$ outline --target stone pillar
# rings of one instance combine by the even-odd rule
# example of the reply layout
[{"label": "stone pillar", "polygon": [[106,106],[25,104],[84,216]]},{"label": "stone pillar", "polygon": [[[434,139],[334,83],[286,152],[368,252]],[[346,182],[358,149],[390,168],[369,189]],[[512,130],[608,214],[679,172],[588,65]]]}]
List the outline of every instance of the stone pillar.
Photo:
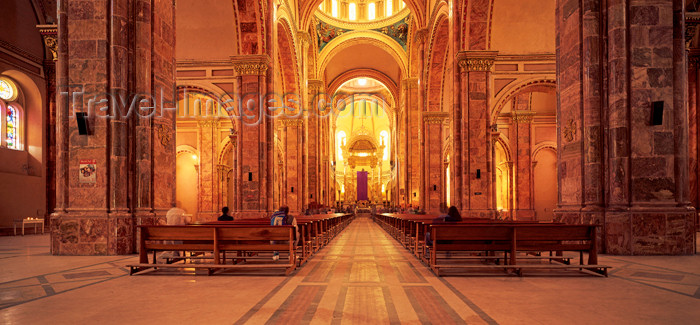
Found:
[{"label": "stone pillar", "polygon": [[[175,146],[174,135],[175,82],[174,77],[174,3],[166,1],[136,0],[114,2],[62,0],[58,2],[58,51],[57,78],[59,87],[56,110],[56,209],[52,216],[52,253],[62,255],[109,255],[134,253],[137,236],[134,225],[160,223],[164,218],[165,212],[174,205]],[[88,135],[79,135],[75,112],[87,113]]]},{"label": "stone pillar", "polygon": [[425,168],[423,171],[425,179],[423,191],[426,201],[425,212],[439,215],[441,204],[442,180],[444,171],[443,164],[443,145],[442,140],[444,137],[444,125],[450,114],[446,112],[429,112],[427,111],[423,113],[423,127],[425,131],[424,141],[425,143]]},{"label": "stone pillar", "polygon": [[[698,100],[700,93],[700,49],[695,48],[688,50],[688,109],[689,131],[689,197],[692,204],[696,209],[696,213],[700,208],[700,149],[699,145],[700,141],[700,127],[698,109]],[[698,223],[696,220],[696,228]]]},{"label": "stone pillar", "polygon": [[[512,116],[514,124],[511,130],[511,141],[514,164],[514,185],[515,189],[514,202],[514,215],[515,220],[526,220],[530,221],[535,220],[534,199],[532,190],[533,180],[532,151],[531,147],[532,129],[532,119],[535,112],[527,110],[529,107],[530,93],[526,93],[517,96],[515,106],[517,110],[512,112]],[[526,110],[519,110],[524,107]]]},{"label": "stone pillar", "polygon": [[231,57],[236,77],[237,92],[241,97],[240,111],[235,114],[236,118],[240,119],[240,129],[238,133],[237,156],[237,164],[236,168],[239,188],[236,215],[243,217],[260,217],[272,211],[271,188],[267,183],[273,181],[271,175],[273,171],[269,164],[272,158],[270,155],[272,134],[271,118],[266,113],[267,107],[263,97],[267,93],[270,61],[269,55],[262,55],[244,55]]},{"label": "stone pillar", "polygon": [[[557,78],[559,90],[558,117],[559,204],[555,214],[557,220],[569,223],[596,223],[602,225],[602,246],[607,253],[640,255],[651,254],[691,254],[694,250],[694,211],[688,199],[688,117],[686,107],[687,91],[683,15],[683,1],[624,0],[602,4],[597,0],[560,4],[557,9]],[[664,106],[662,125],[651,124],[652,102],[662,101]]]},{"label": "stone pillar", "polygon": [[491,130],[490,121],[490,100],[493,95],[490,86],[491,71],[497,52],[493,51],[462,51],[457,54],[460,70],[460,93],[459,102],[461,115],[459,119],[460,123],[455,122],[455,126],[459,127],[461,138],[453,141],[460,141],[461,145],[453,145],[455,149],[460,148],[459,152],[455,150],[455,154],[462,163],[461,170],[455,170],[455,173],[461,174],[462,184],[458,187],[461,191],[454,204],[461,209],[464,217],[475,217],[490,218],[495,215],[495,193],[493,189],[491,144],[489,136]]},{"label": "stone pillar", "polygon": [[405,143],[405,154],[403,164],[405,167],[405,184],[407,205],[419,205],[419,198],[421,190],[421,183],[420,176],[423,172],[420,165],[420,131],[422,123],[422,108],[420,107],[419,92],[420,92],[418,78],[408,78],[403,80],[403,88],[405,107],[405,112],[403,116]]},{"label": "stone pillar", "polygon": [[46,125],[45,135],[46,147],[46,161],[45,165],[46,179],[46,200],[45,223],[50,226],[50,221],[51,213],[56,209],[56,106],[56,100],[57,96],[56,89],[56,63],[58,59],[58,30],[57,25],[37,25],[47,51],[47,59],[44,60],[43,66],[47,84],[47,90],[46,99],[48,108],[45,113]]},{"label": "stone pillar", "polygon": [[199,184],[197,221],[215,221],[219,214],[220,209],[217,203],[218,192],[217,190],[219,181],[217,169],[218,163],[218,146],[220,142],[219,137],[220,133],[219,129],[220,123],[219,119],[206,118],[198,121],[198,132],[199,164]]},{"label": "stone pillar", "polygon": [[321,130],[322,126],[321,124],[322,120],[319,115],[318,106],[315,102],[323,88],[323,82],[320,80],[309,80],[307,93],[308,99],[308,105],[306,117],[306,128],[304,129],[306,141],[306,163],[304,166],[304,176],[308,185],[308,191],[306,194],[306,202],[322,203],[321,198],[321,193],[323,184],[321,179],[322,163],[322,145],[321,140],[322,134]]},{"label": "stone pillar", "polygon": [[303,202],[302,198],[304,194],[302,187],[304,183],[304,177],[303,173],[304,169],[302,157],[304,150],[302,146],[303,124],[303,120],[298,118],[291,119],[282,119],[278,120],[282,125],[284,136],[285,159],[286,165],[285,171],[286,195],[286,205],[290,208],[290,212],[297,214],[303,212]]}]

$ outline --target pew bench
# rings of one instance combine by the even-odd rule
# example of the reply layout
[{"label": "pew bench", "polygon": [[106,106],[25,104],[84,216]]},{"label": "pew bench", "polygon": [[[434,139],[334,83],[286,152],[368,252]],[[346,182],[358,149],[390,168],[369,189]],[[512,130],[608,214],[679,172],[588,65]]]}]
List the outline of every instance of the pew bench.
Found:
[{"label": "pew bench", "polygon": [[[577,225],[522,223],[505,223],[503,224],[434,224],[430,226],[433,244],[429,249],[429,265],[436,275],[440,276],[440,270],[479,269],[501,269],[514,271],[521,276],[524,269],[572,269],[585,270],[606,276],[609,266],[599,265],[597,260],[596,225]],[[438,259],[438,254],[447,255],[448,252],[467,252],[475,254],[483,254],[487,252],[487,256],[477,256],[449,261],[449,258]],[[489,260],[499,258],[496,254],[503,254],[504,264],[470,264],[465,262],[471,259]],[[570,264],[571,258],[561,255],[565,251],[574,251],[579,253],[579,264]],[[532,256],[527,253],[551,252],[549,256]],[[549,263],[533,264],[526,261],[539,260],[549,260]],[[584,253],[588,253],[588,262],[584,262]],[[552,264],[558,261],[562,264]],[[557,255],[551,255],[554,251]]]},{"label": "pew bench", "polygon": [[[217,270],[262,268],[267,269],[283,269],[288,276],[296,267],[296,256],[294,244],[295,231],[293,226],[247,225],[198,225],[196,226],[139,226],[141,235],[139,241],[139,263],[130,265],[130,275],[150,269],[167,268],[182,268],[207,269],[209,274]],[[183,257],[179,260],[184,263],[176,263],[177,259],[172,260],[165,263],[158,263],[157,253],[164,251],[181,251],[194,252],[206,254],[211,253],[211,263],[192,263],[193,258]],[[287,260],[282,259],[282,253],[279,261],[273,262],[267,259],[263,263],[262,259],[248,257],[246,253],[275,252],[286,252]],[[226,258],[226,252],[237,252],[239,256],[232,258]],[[153,253],[153,261],[149,262],[148,253]],[[234,264],[225,264],[228,259],[233,260]]]}]

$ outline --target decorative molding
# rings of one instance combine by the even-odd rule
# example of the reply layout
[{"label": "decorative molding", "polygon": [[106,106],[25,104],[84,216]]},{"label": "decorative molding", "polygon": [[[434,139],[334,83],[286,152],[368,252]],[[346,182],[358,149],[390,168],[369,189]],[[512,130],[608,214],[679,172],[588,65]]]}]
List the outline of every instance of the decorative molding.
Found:
[{"label": "decorative molding", "polygon": [[286,118],[281,118],[276,120],[282,125],[286,127],[292,127],[299,126],[297,127],[303,126],[303,119],[295,118],[296,119]]},{"label": "decorative molding", "polygon": [[562,132],[565,140],[568,142],[572,142],[574,140],[577,133],[577,124],[573,119],[569,119],[565,127],[564,127]]},{"label": "decorative molding", "polygon": [[516,110],[512,112],[512,118],[515,123],[532,123],[533,118],[536,114],[536,112],[527,110]]},{"label": "decorative molding", "polygon": [[423,121],[427,124],[442,124],[448,120],[450,115],[448,112],[423,112]]},{"label": "decorative molding", "polygon": [[234,71],[237,76],[250,75],[265,75],[269,67],[270,67],[271,61],[268,55],[262,54],[264,55],[248,55],[232,56],[231,61]]},{"label": "decorative molding", "polygon": [[0,39],[0,48],[6,49],[8,51],[17,56],[34,63],[41,67],[43,60],[39,58],[34,56],[28,52],[25,51],[18,47],[17,47],[10,43]]},{"label": "decorative molding", "polygon": [[156,127],[156,133],[162,145],[165,147],[169,146],[171,142],[172,136],[172,132],[170,127],[164,124],[158,124]]},{"label": "decorative molding", "polygon": [[[698,25],[700,25],[700,12],[686,12],[685,17],[685,27],[686,31],[685,36],[686,47],[687,49],[691,48],[691,44],[696,35]],[[692,44],[697,48],[698,44]]]},{"label": "decorative molding", "polygon": [[35,25],[39,30],[39,32],[42,37],[44,41],[44,44],[51,54],[53,61],[58,61],[58,53],[57,55],[58,47],[57,25]]}]

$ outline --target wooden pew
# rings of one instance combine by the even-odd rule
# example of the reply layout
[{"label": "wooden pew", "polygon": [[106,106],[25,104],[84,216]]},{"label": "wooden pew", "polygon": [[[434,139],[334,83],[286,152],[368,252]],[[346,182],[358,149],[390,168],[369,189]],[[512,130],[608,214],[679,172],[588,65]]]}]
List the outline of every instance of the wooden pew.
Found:
[{"label": "wooden pew", "polygon": [[[294,228],[290,226],[248,225],[199,225],[197,226],[139,226],[141,235],[139,241],[140,252],[138,264],[129,265],[132,274],[149,269],[168,268],[184,268],[207,269],[209,274],[216,270],[223,269],[239,269],[262,268],[284,269],[288,276],[296,267],[294,240]],[[225,258],[222,264],[221,253],[227,251],[260,252],[268,252],[279,251],[288,253],[288,263],[253,263],[225,264]],[[157,263],[156,253],[161,251],[188,251],[212,253],[213,263]],[[148,255],[149,251],[153,253],[153,261],[149,264]],[[273,241],[285,243],[271,243]]]},{"label": "wooden pew", "polygon": [[[439,276],[441,269],[473,269],[496,268],[514,270],[518,275],[522,275],[523,269],[534,269],[538,268],[555,269],[573,269],[586,270],[607,276],[607,270],[609,266],[597,264],[596,225],[569,225],[559,224],[513,223],[492,224],[435,224],[430,226],[433,243],[430,253],[430,268]],[[437,256],[438,252],[504,252],[507,259],[506,265],[455,263],[449,263],[438,261]],[[532,257],[519,255],[518,252],[551,252],[576,251],[580,253],[580,263],[575,265],[553,264],[550,261],[560,259],[560,256],[547,257],[551,263],[526,264]],[[589,253],[588,263],[584,263],[583,253]]]}]

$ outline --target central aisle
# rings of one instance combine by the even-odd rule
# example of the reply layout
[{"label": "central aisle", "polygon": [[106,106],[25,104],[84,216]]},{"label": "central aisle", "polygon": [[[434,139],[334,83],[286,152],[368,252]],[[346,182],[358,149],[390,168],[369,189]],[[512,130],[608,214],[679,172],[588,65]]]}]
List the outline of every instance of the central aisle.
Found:
[{"label": "central aisle", "polygon": [[320,251],[296,273],[283,282],[240,319],[236,323],[275,324],[301,323],[338,324],[393,324],[404,323],[475,324],[486,323],[492,320],[461,294],[453,290],[443,281],[435,276],[369,218],[358,217],[326,247]]}]

